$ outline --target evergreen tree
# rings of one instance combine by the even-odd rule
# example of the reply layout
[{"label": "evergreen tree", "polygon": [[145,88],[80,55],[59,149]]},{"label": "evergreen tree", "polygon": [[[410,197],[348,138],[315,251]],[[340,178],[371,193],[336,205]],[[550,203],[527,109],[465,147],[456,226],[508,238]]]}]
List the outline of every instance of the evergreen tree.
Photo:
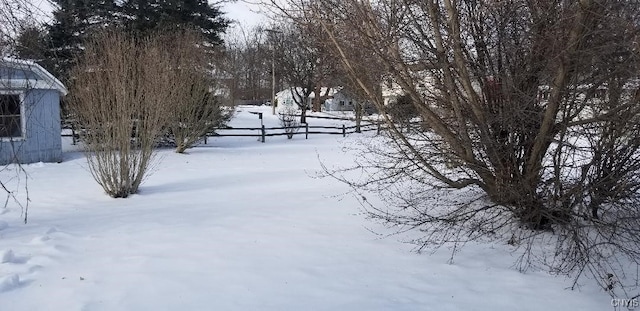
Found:
[{"label": "evergreen tree", "polygon": [[165,1],[149,0],[126,0],[122,6],[122,10],[124,17],[123,22],[126,29],[132,32],[136,32],[144,34],[148,33],[158,27],[158,22],[161,18],[160,2],[164,2]]},{"label": "evergreen tree", "polygon": [[22,28],[21,28],[16,39],[15,46],[15,54],[20,58],[33,60],[41,62],[41,61],[45,60],[47,44],[47,35],[44,29],[35,25],[28,25]]},{"label": "evergreen tree", "polygon": [[53,13],[53,23],[48,27],[49,45],[47,52],[47,58],[53,59],[50,71],[59,77],[66,79],[73,63],[83,50],[82,44],[90,35],[98,30],[110,27],[118,27],[137,34],[146,35],[156,31],[177,31],[182,28],[193,28],[200,32],[211,47],[222,43],[221,35],[229,25],[229,21],[223,17],[219,7],[211,5],[205,0],[57,0],[53,0],[57,6]]},{"label": "evergreen tree", "polygon": [[104,28],[118,24],[117,18],[119,9],[114,0],[53,0],[57,6],[53,13],[53,22],[48,28],[49,43],[48,58],[54,59],[51,70],[55,75],[64,79],[68,78],[68,72],[74,60],[82,52],[82,43],[91,33]]},{"label": "evergreen tree", "polygon": [[125,27],[130,30],[142,34],[146,34],[153,31],[164,30],[170,30],[178,28],[194,28],[204,36],[209,44],[214,45],[218,45],[222,43],[221,34],[224,33],[230,22],[223,17],[219,7],[211,5],[205,0],[126,0],[123,5],[123,12],[127,19]]}]

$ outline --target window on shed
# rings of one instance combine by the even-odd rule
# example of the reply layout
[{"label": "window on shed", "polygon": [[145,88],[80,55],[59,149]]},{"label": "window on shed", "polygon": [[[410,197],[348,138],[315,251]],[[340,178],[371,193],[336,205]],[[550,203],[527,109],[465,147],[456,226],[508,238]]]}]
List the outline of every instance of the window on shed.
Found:
[{"label": "window on shed", "polygon": [[0,137],[22,137],[21,114],[20,96],[16,94],[0,94]]},{"label": "window on shed", "polygon": [[550,95],[550,94],[549,90],[540,90],[539,93],[539,98],[542,100],[548,100]]},{"label": "window on shed", "polygon": [[594,97],[597,99],[602,100],[606,100],[607,94],[607,90],[605,89],[597,89],[595,92]]}]

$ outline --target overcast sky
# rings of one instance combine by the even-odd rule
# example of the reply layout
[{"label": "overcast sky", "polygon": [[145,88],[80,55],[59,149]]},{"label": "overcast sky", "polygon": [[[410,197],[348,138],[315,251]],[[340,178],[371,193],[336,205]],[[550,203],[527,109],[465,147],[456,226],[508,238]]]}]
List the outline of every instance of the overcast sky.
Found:
[{"label": "overcast sky", "polygon": [[251,4],[241,0],[233,3],[228,3],[222,6],[222,10],[227,13],[226,16],[230,19],[235,21],[244,28],[248,30],[257,25],[266,23],[268,20],[262,11],[260,6],[256,4]]}]

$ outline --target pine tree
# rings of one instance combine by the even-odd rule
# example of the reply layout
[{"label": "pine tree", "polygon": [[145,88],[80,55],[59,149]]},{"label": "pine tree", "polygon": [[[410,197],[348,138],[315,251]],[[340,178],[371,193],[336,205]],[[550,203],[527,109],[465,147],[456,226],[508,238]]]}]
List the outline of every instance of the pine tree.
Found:
[{"label": "pine tree", "polygon": [[222,17],[222,13],[218,7],[215,7],[208,4],[207,0],[186,0],[182,1],[178,0],[174,0],[175,2],[182,3],[184,5],[182,9],[178,14],[179,18],[178,22],[189,24],[196,27],[209,41],[210,43],[217,44],[223,43],[220,34],[224,32],[229,24],[229,21]]},{"label": "pine tree", "polygon": [[118,24],[117,18],[119,9],[114,0],[53,0],[57,6],[53,13],[53,22],[48,28],[49,44],[48,57],[54,60],[51,70],[55,75],[64,79],[68,78],[68,73],[74,60],[82,52],[82,43],[89,35],[97,30]]},{"label": "pine tree", "polygon": [[123,20],[124,28],[131,32],[136,32],[141,34],[145,34],[157,28],[158,22],[161,18],[160,3],[162,1],[146,0],[126,0],[122,6],[122,12],[124,16]]},{"label": "pine tree", "polygon": [[181,27],[194,28],[203,35],[210,45],[218,45],[222,43],[221,35],[229,25],[229,21],[222,16],[223,14],[218,7],[211,5],[205,0],[126,0],[123,5],[123,12],[127,19],[125,28],[140,34],[148,34],[149,32],[161,30],[168,31]]},{"label": "pine tree", "polygon": [[155,31],[176,31],[182,28],[193,28],[200,32],[211,47],[222,43],[221,35],[229,25],[229,21],[223,17],[219,7],[211,5],[205,0],[57,0],[53,0],[57,6],[53,14],[53,23],[48,27],[49,45],[46,57],[54,60],[50,69],[55,75],[64,79],[68,78],[68,73],[74,61],[82,51],[82,44],[91,34],[101,29],[112,27],[121,28],[140,35],[147,35]]},{"label": "pine tree", "polygon": [[47,35],[44,29],[35,25],[28,25],[20,29],[15,41],[15,52],[18,57],[24,59],[28,59],[42,62],[41,61],[45,60]]}]

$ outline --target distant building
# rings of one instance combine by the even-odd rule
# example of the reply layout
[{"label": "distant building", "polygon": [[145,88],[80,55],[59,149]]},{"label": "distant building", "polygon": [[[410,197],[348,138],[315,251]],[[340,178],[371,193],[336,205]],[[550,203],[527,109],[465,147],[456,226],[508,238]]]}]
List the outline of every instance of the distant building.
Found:
[{"label": "distant building", "polygon": [[305,90],[299,86],[295,88],[288,88],[277,93],[275,97],[276,99],[277,109],[280,110],[291,108],[295,109],[299,109],[297,102],[306,102],[307,107],[311,108],[312,95],[305,99],[302,99],[301,96]]},{"label": "distant building", "polygon": [[[321,87],[319,95],[324,98],[324,102],[321,105],[323,111],[353,111],[355,102],[348,94],[343,87],[337,87],[333,88]],[[276,94],[277,103],[279,108],[292,107],[298,109],[295,99],[297,98],[300,103],[303,100],[299,97],[303,92],[303,88],[289,88]],[[308,98],[305,100],[308,107],[311,108],[313,100],[316,96],[315,92],[311,92]]]},{"label": "distant building", "polygon": [[17,163],[50,162],[60,162],[62,158],[60,108],[60,98],[67,94],[67,90],[61,82],[37,64],[29,61],[5,58],[0,61],[0,164]]},{"label": "distant building", "polygon": [[322,105],[324,111],[354,111],[355,107],[355,101],[348,93],[344,88],[341,87],[337,88],[331,88],[326,92],[328,90],[323,89],[320,94],[327,94],[328,98],[324,102]]}]

